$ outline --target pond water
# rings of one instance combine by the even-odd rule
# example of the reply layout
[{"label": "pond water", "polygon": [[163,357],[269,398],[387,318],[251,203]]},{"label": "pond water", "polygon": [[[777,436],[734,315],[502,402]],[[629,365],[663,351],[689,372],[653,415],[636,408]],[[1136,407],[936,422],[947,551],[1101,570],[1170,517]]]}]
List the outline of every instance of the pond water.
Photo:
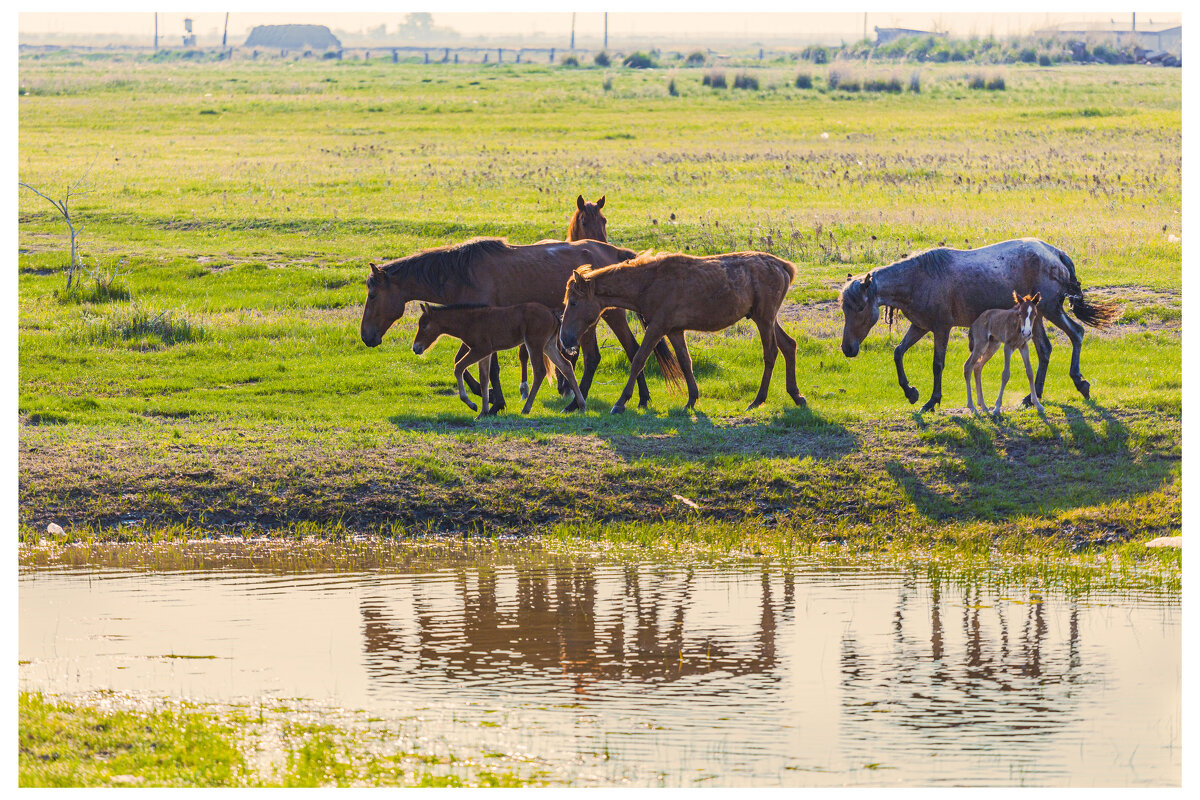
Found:
[{"label": "pond water", "polygon": [[116,547],[94,548],[43,565],[24,558],[19,577],[21,688],[72,697],[106,689],[141,697],[236,703],[297,699],[331,709],[361,710],[384,720],[418,720],[425,734],[446,740],[451,750],[523,753],[578,783],[689,786],[906,785],[1018,785],[1087,786],[1180,785],[1181,777],[1181,614],[1178,594],[1071,595],[1052,589],[992,585],[979,577],[940,577],[926,570],[866,568],[761,558],[679,561],[556,554],[524,547],[362,548],[335,558],[211,543],[166,558]]}]

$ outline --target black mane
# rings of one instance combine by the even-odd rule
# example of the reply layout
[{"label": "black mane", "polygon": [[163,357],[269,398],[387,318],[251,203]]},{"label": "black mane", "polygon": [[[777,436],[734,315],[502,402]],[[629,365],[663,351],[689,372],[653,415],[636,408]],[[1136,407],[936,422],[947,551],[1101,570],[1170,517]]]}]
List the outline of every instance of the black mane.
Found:
[{"label": "black mane", "polygon": [[454,282],[466,287],[474,286],[471,271],[476,260],[482,257],[500,255],[510,251],[511,247],[505,240],[494,238],[476,238],[463,243],[429,249],[385,264],[382,269],[390,277],[408,278],[424,284],[436,291],[442,291],[447,283]]},{"label": "black mane", "polygon": [[917,267],[921,269],[927,274],[935,277],[944,274],[945,268],[952,260],[952,251],[946,248],[935,248],[915,255],[906,259],[893,263],[888,267]]}]

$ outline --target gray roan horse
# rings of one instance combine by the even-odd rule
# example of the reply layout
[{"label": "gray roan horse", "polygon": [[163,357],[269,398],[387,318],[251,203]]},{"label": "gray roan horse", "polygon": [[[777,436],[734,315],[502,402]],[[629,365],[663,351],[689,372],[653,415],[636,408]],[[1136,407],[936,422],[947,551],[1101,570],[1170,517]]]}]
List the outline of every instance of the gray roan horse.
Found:
[{"label": "gray roan horse", "polygon": [[[443,304],[476,304],[488,306],[507,306],[537,301],[555,311],[561,307],[565,285],[573,270],[584,264],[612,264],[635,256],[633,251],[589,239],[570,243],[552,241],[529,245],[512,245],[501,239],[485,238],[427,250],[378,266],[371,263],[360,333],[367,347],[378,347],[386,330],[404,313],[405,304],[414,300]],[[611,309],[603,316],[631,360],[640,346],[629,327],[623,310]],[[593,330],[583,345],[585,369],[579,387],[586,398],[600,355]],[[489,414],[504,408],[504,400],[498,377],[497,361],[490,370],[495,399]],[[646,406],[650,400],[644,377],[638,382],[640,406]],[[670,353],[661,341],[655,353]],[[575,400],[565,410],[578,408]]]},{"label": "gray roan horse", "polygon": [[[1041,292],[1040,315],[1061,329],[1072,342],[1071,378],[1082,395],[1089,398],[1090,385],[1081,374],[1079,362],[1084,328],[1064,312],[1063,302],[1068,299],[1078,320],[1099,329],[1108,326],[1120,312],[1115,304],[1085,301],[1072,260],[1062,251],[1042,241],[1026,237],[969,250],[936,248],[857,277],[849,276],[839,295],[845,318],[842,347],[845,356],[855,358],[863,340],[879,318],[881,305],[900,310],[912,324],[894,351],[898,381],[910,403],[916,403],[920,392],[909,384],[903,366],[904,352],[928,333],[934,333],[933,391],[921,411],[932,411],[942,400],[941,379],[950,329],[969,326],[984,310],[1010,308],[1014,291],[1023,296]],[[1040,319],[1034,326],[1033,339],[1038,359],[1036,391],[1041,397],[1052,345]]]}]

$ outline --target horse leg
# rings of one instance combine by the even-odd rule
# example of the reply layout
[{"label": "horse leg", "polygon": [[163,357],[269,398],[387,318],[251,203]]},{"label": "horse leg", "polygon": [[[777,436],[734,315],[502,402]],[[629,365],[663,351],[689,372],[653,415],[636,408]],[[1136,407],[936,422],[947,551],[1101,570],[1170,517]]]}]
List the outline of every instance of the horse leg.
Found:
[{"label": "horse leg", "polygon": [[[533,382],[531,387],[525,397],[526,401],[521,413],[528,414],[531,409],[538,391],[546,375],[545,358],[540,352],[532,358]],[[527,347],[528,341],[522,346],[527,354],[536,352],[536,348],[532,347]]]},{"label": "horse leg", "polygon": [[[1035,390],[1034,376],[1028,352],[1028,345],[1026,343],[1021,346],[1020,350],[1024,363],[1028,380],[1029,380],[1031,397]],[[1035,397],[1036,409],[1044,415],[1045,411],[1043,404]]]},{"label": "horse leg", "polygon": [[756,318],[754,321],[758,329],[763,350],[763,373],[758,392],[753,400],[746,410],[751,410],[761,405],[765,402],[774,365],[779,348],[776,339],[774,325],[774,319],[762,320]]},{"label": "horse leg", "polygon": [[693,410],[699,394],[692,367],[692,362],[686,343],[685,334],[681,332],[669,335],[668,338],[675,352],[677,361],[684,376],[688,391],[688,401],[684,411]]},{"label": "horse leg", "polygon": [[943,329],[934,332],[933,385],[931,396],[921,410],[922,412],[933,411],[942,400],[941,383],[945,360],[945,355],[949,337],[949,329]]},{"label": "horse leg", "polygon": [[[974,415],[977,411],[972,399],[972,388],[971,381],[976,354],[974,348],[964,364],[963,371],[966,387],[968,408]],[[982,403],[982,391],[980,391],[980,399]]]},{"label": "horse leg", "polygon": [[[523,342],[518,349],[518,353],[521,369],[521,375],[520,392],[522,399],[527,399],[529,394],[528,373],[528,369],[529,353],[526,345]],[[526,411],[521,413],[528,413]]]},{"label": "horse leg", "polygon": [[549,359],[563,378],[568,383],[575,398],[573,404],[581,411],[586,411],[586,400],[575,378],[574,372],[569,361],[558,351],[557,336],[548,341],[544,349],[545,358]]},{"label": "horse leg", "polygon": [[1006,343],[1004,349],[1004,356],[1005,362],[1000,384],[999,391],[994,412],[997,416],[1001,414],[1003,392],[1010,377],[1010,364],[1011,358],[1014,348]]},{"label": "horse leg", "polygon": [[490,378],[491,386],[495,399],[495,403],[491,405],[488,411],[489,415],[494,415],[506,408],[506,405],[500,381],[500,370],[498,358],[498,353],[494,352],[491,356],[490,361]]},{"label": "horse leg", "polygon": [[[1052,350],[1052,345],[1044,326],[1043,321],[1040,317],[1034,322],[1032,338],[1038,358],[1038,366],[1035,380],[1038,398],[1043,394],[1044,383]],[[1022,399],[1022,405],[1027,407],[1033,404],[1032,394]]]},{"label": "horse leg", "polygon": [[454,370],[458,386],[460,399],[474,412],[479,408],[468,398],[464,384],[464,378],[467,377],[466,373],[470,366],[479,361],[478,357],[472,358],[475,354],[465,344],[462,349],[464,351],[456,359]]},{"label": "horse leg", "polygon": [[611,410],[611,414],[619,414],[624,412],[626,404],[632,395],[634,384],[644,367],[647,359],[654,350],[657,342],[663,338],[664,332],[656,330],[652,331],[648,329],[641,345],[634,354],[631,360],[630,374],[626,384],[616,403]]},{"label": "horse leg", "polygon": [[[1060,306],[1044,317],[1064,332],[1072,343],[1072,356],[1070,370],[1070,375],[1077,389],[1086,400],[1090,397],[1090,383],[1082,377],[1080,365],[1080,357],[1082,342],[1084,334],[1084,326],[1067,316]],[[1043,393],[1042,388],[1038,389],[1039,396]],[[1039,382],[1039,387],[1043,387],[1045,383]]]},{"label": "horse leg", "polygon": [[[578,383],[582,396],[586,398],[600,359],[600,353],[594,326],[580,336],[580,349],[583,353],[584,365],[583,379]],[[576,398],[564,409],[564,413],[576,410],[582,410],[582,406]],[[570,373],[574,379],[573,365]],[[571,362],[562,362],[568,364]]]},{"label": "horse leg", "polygon": [[907,350],[926,335],[929,331],[918,327],[911,323],[909,328],[894,350],[894,358],[899,384],[910,404],[914,404],[919,398],[919,391],[909,384],[903,365],[904,356]]},{"label": "horse leg", "polygon": [[1000,341],[989,339],[977,344],[978,354],[974,367],[974,372],[978,399],[981,411],[988,411],[989,405],[984,395],[981,378],[982,372],[986,364],[992,357],[1000,346]]},{"label": "horse leg", "polygon": [[[629,326],[623,309],[614,308],[606,310],[602,316],[617,338],[631,361],[635,353],[640,349],[638,343]],[[636,376],[639,394],[639,408],[647,408],[650,398],[645,377],[641,371],[637,371]]]},{"label": "horse leg", "polygon": [[785,359],[787,391],[795,404],[802,407],[806,405],[806,399],[799,393],[796,378],[796,344],[794,339],[784,331],[780,324],[776,320],[774,332],[777,344]]}]

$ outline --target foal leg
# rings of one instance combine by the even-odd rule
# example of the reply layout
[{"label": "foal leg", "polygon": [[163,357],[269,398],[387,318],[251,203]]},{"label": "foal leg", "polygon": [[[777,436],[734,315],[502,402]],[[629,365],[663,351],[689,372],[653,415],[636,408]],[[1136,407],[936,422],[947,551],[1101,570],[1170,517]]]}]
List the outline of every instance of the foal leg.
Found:
[{"label": "foal leg", "polygon": [[699,395],[698,386],[695,380],[690,355],[686,345],[686,341],[684,332],[680,332],[667,336],[675,352],[678,363],[684,376],[688,391],[688,401],[684,411],[692,410]]},{"label": "foal leg", "polygon": [[775,326],[774,319],[766,320],[756,318],[754,321],[759,332],[763,350],[763,373],[758,392],[753,400],[746,410],[751,410],[763,404],[767,396],[771,376],[778,351],[778,347],[775,334]]},{"label": "foal leg", "polygon": [[919,398],[919,391],[909,384],[903,365],[903,359],[906,351],[930,331],[923,329],[911,323],[909,328],[894,351],[894,360],[899,384],[910,404],[914,404]]},{"label": "foal leg", "polygon": [[521,377],[520,392],[522,399],[527,399],[529,392],[529,386],[527,378],[528,374],[528,369],[529,353],[526,345],[523,342],[518,349],[518,353],[521,369]]},{"label": "foal leg", "polygon": [[569,361],[558,350],[556,337],[548,341],[544,349],[545,358],[549,359],[555,368],[569,385],[575,399],[573,403],[581,411],[586,411],[586,400],[575,378],[574,372]]},{"label": "foal leg", "polygon": [[[528,414],[531,409],[538,391],[546,375],[545,357],[539,353],[532,358],[533,376],[533,383],[526,396],[526,401],[521,413]],[[537,353],[537,343],[527,341],[521,347],[526,348],[528,353]]]},{"label": "foal leg", "polygon": [[490,358],[485,357],[479,361],[480,383],[483,392],[481,399],[481,409],[477,419],[496,414],[498,408],[489,407],[490,381],[490,374],[493,360],[495,360],[495,353],[492,353]]},{"label": "foal leg", "polygon": [[[1045,378],[1052,349],[1052,345],[1044,326],[1043,320],[1039,318],[1034,323],[1032,337],[1038,359],[1038,366],[1035,380],[1037,391],[1037,396],[1040,397],[1043,391]],[[1022,399],[1022,405],[1027,406],[1033,405],[1032,394]]]},{"label": "foal leg", "polygon": [[[972,400],[972,392],[971,379],[973,371],[973,366],[977,357],[973,348],[971,353],[964,364],[963,372],[966,385],[967,401],[969,410],[974,414],[977,410]],[[980,400],[982,404],[982,392],[980,392]]]},{"label": "foal leg", "polygon": [[492,353],[490,360],[490,380],[495,399],[495,403],[487,410],[490,415],[495,415],[500,411],[505,409],[506,405],[500,381],[500,371],[498,359],[498,353]]},{"label": "foal leg", "polygon": [[1043,414],[1045,413],[1044,407],[1040,400],[1034,394],[1035,389],[1034,376],[1028,352],[1028,347],[1027,343],[1021,346],[1020,350],[1024,363],[1030,386],[1031,397],[1035,397],[1035,404],[1038,411]]},{"label": "foal leg", "polygon": [[1014,349],[1011,345],[1005,344],[1004,349],[1004,355],[1005,361],[1004,368],[1002,373],[998,396],[994,412],[997,417],[1001,412],[1003,392],[1010,377],[1010,366],[1011,356]]},{"label": "foal leg", "polygon": [[476,405],[467,395],[463,380],[467,377],[466,372],[472,365],[480,360],[479,356],[468,347],[464,345],[459,356],[456,360],[454,370],[458,386],[460,399],[473,411],[479,410]]},{"label": "foal leg", "polygon": [[774,332],[777,344],[784,357],[786,370],[787,391],[795,404],[802,407],[806,405],[806,400],[799,392],[796,379],[796,344],[794,339],[786,333],[776,319]]},{"label": "foal leg", "polygon": [[[584,361],[584,368],[583,377],[579,384],[582,396],[586,398],[600,359],[600,353],[596,335],[595,326],[581,335],[579,341]],[[577,400],[574,400],[564,409],[564,413],[581,409],[580,405]]]},{"label": "foal leg", "polygon": [[978,353],[974,365],[974,371],[977,393],[981,411],[988,411],[989,405],[984,395],[981,379],[982,372],[986,364],[996,352],[1000,345],[999,341],[990,339],[977,344],[972,353]]},{"label": "foal leg", "polygon": [[[463,376],[468,390],[473,394],[477,395],[481,395],[481,390],[479,385],[474,377],[468,373]],[[455,364],[467,354],[470,348],[464,342],[456,353],[455,360]]]},{"label": "foal leg", "polygon": [[934,331],[934,342],[935,346],[933,364],[933,388],[930,398],[922,408],[921,412],[933,411],[942,400],[941,381],[949,335],[949,328],[941,330]]}]

